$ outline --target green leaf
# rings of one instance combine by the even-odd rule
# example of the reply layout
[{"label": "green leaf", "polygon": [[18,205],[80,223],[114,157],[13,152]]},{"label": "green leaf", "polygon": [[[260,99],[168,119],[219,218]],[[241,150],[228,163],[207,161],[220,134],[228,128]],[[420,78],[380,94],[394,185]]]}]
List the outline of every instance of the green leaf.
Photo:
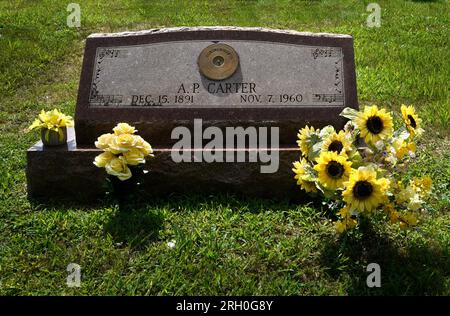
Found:
[{"label": "green leaf", "polygon": [[323,142],[319,142],[315,144],[312,147],[308,156],[308,159],[311,161],[315,161],[317,157],[319,157],[321,150]]},{"label": "green leaf", "polygon": [[358,115],[359,112],[356,110],[352,108],[347,107],[343,109],[343,111],[339,115],[349,119],[353,121]]},{"label": "green leaf", "polygon": [[328,125],[326,126],[320,130],[319,135],[322,139],[322,140],[327,138],[328,137],[333,133],[335,132],[334,126]]}]

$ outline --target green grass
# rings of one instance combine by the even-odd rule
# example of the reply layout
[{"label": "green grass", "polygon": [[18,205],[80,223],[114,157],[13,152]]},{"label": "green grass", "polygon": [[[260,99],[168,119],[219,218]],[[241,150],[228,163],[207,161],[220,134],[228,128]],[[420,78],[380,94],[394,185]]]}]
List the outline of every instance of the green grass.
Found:
[{"label": "green grass", "polygon": [[[450,245],[449,184],[450,180],[449,103],[449,5],[447,1],[378,1],[382,9],[382,27],[367,28],[365,7],[370,1],[127,1],[82,1],[81,30],[66,27],[66,6],[70,1],[0,1],[0,240],[0,295],[75,294],[283,294],[355,294],[359,295],[414,294],[450,295]],[[182,25],[235,25],[293,29],[302,31],[346,33],[354,35],[359,100],[362,105],[376,103],[397,111],[402,103],[415,104],[424,120],[426,133],[419,147],[420,158],[408,172],[408,176],[430,174],[435,182],[434,194],[421,217],[422,224],[418,230],[400,231],[396,226],[386,226],[383,218],[376,218],[371,226],[342,238],[335,234],[327,208],[312,204],[298,206],[282,202],[239,199],[227,196],[203,197],[173,197],[134,206],[134,210],[127,211],[110,202],[90,207],[30,203],[26,197],[25,152],[39,137],[24,131],[41,108],[49,109],[57,107],[73,115],[82,60],[83,41],[88,34],[101,31],[110,32]],[[382,287],[376,290],[366,287],[366,265],[372,262],[380,263],[382,271]],[[72,261],[82,267],[82,288],[66,287],[66,267]],[[176,248],[170,249],[166,244],[176,239]]]}]

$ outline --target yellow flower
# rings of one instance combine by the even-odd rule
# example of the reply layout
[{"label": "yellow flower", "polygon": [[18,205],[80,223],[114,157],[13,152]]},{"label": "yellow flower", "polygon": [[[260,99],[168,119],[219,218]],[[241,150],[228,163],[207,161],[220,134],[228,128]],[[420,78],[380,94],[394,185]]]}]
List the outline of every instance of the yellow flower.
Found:
[{"label": "yellow flower", "polygon": [[351,169],[351,165],[352,163],[347,160],[346,156],[341,156],[334,152],[322,152],[316,160],[318,164],[313,167],[318,173],[318,177],[319,181],[322,185],[328,189],[335,189],[342,188],[344,181],[348,180]]},{"label": "yellow flower", "polygon": [[94,164],[95,165],[98,167],[104,167],[113,159],[117,157],[109,151],[106,152],[104,152],[95,157]]},{"label": "yellow flower", "polygon": [[109,133],[108,133],[100,136],[95,143],[95,145],[97,148],[106,150],[108,149],[114,135]]},{"label": "yellow flower", "polygon": [[140,150],[144,155],[145,156],[153,156],[153,150],[150,144],[141,137],[139,136],[135,136],[136,138],[136,142],[135,147]]},{"label": "yellow flower", "polygon": [[335,223],[335,227],[338,233],[343,233],[346,229],[347,228],[345,224],[341,221],[336,221]]},{"label": "yellow flower", "polygon": [[384,140],[392,136],[393,130],[393,123],[392,116],[383,109],[378,109],[378,107],[374,105],[365,108],[363,112],[359,112],[355,119],[355,123],[360,131],[361,137],[363,137],[366,143],[374,145],[376,143],[380,140]]},{"label": "yellow flower", "polygon": [[366,211],[369,212],[377,208],[382,202],[386,200],[386,190],[389,185],[389,181],[385,178],[377,179],[375,170],[361,167],[356,170],[352,170],[348,181],[344,183],[345,189],[343,193],[342,192],[343,199],[349,206],[350,210]]},{"label": "yellow flower", "polygon": [[52,111],[47,111],[47,112],[43,110],[41,110],[41,112],[38,116],[38,120],[42,122],[46,122],[50,121],[50,118]]},{"label": "yellow flower", "polygon": [[37,128],[44,128],[56,131],[59,131],[63,127],[69,127],[73,126],[73,121],[72,117],[64,114],[57,109],[51,111],[47,111],[42,110],[37,119],[30,125],[29,130]]},{"label": "yellow flower", "polygon": [[418,223],[419,222],[415,214],[411,213],[412,212],[407,212],[407,213],[400,215],[399,220],[400,218],[400,227],[401,229],[405,229],[411,226],[416,226]]},{"label": "yellow flower", "polygon": [[294,178],[297,179],[297,183],[301,188],[307,192],[317,192],[317,189],[315,185],[314,181],[308,181],[303,178],[307,178],[307,174],[305,168],[311,168],[306,160],[307,159],[302,158],[301,162],[297,161],[293,163],[294,167],[292,170],[295,174]]},{"label": "yellow flower", "polygon": [[105,168],[107,173],[111,175],[116,176],[122,181],[129,179],[132,175],[131,171],[128,167],[125,160],[122,156],[120,156],[116,158],[113,158],[110,162],[106,164]]},{"label": "yellow flower", "polygon": [[335,222],[335,227],[338,233],[342,233],[347,230],[355,227],[357,224],[358,223],[356,219],[349,217],[346,218]]},{"label": "yellow flower", "polygon": [[[402,204],[412,211],[416,211],[421,208],[424,202],[421,198],[421,192],[421,188],[417,186],[418,184],[411,180],[409,185],[405,188],[400,184],[398,187],[398,192],[394,196],[398,204]],[[428,180],[426,182],[428,185]]]},{"label": "yellow flower", "polygon": [[389,190],[391,181],[387,178],[380,178],[376,181],[378,181],[378,185],[380,186],[381,191],[386,193]]},{"label": "yellow flower", "polygon": [[408,143],[400,138],[396,138],[392,143],[392,148],[394,149],[395,155],[397,159],[402,159],[407,153],[411,152],[415,152],[416,148],[416,146],[414,142],[412,142]]},{"label": "yellow flower", "polygon": [[32,130],[36,128],[41,128],[43,126],[43,122],[38,118],[36,119],[35,119],[33,123],[27,128],[30,130]]},{"label": "yellow flower", "polygon": [[348,205],[345,205],[337,214],[342,219],[336,222],[335,221],[335,226],[338,232],[341,233],[348,229],[354,228],[357,224],[358,222],[355,216],[354,217],[351,213]]},{"label": "yellow flower", "polygon": [[405,188],[400,182],[397,188],[397,192],[394,196],[396,200],[397,204],[401,204],[406,205],[407,208],[414,211],[418,210],[422,205],[424,201],[421,198],[420,194],[420,189],[416,187],[414,187],[413,183],[411,180],[410,185],[409,185]]},{"label": "yellow flower", "polygon": [[109,145],[109,149],[112,153],[117,154],[123,153],[128,151],[136,146],[138,139],[139,138],[134,135],[128,134],[122,134],[118,135],[113,135]]},{"label": "yellow flower", "polygon": [[323,143],[322,147],[322,151],[336,152],[338,154],[342,155],[346,154],[346,152],[350,150],[351,146],[351,141],[347,138],[347,134],[343,131],[338,132],[340,133],[333,132],[329,137],[327,137]]},{"label": "yellow flower", "polygon": [[133,166],[145,163],[145,156],[152,156],[153,151],[149,143],[139,136],[133,134],[136,132],[135,128],[126,123],[119,123],[114,129],[114,134],[108,133],[100,136],[95,143],[96,147],[104,150],[104,152],[95,158],[94,164],[99,167],[105,167],[107,173],[116,176],[122,181],[129,179],[132,175],[131,171],[128,165]]},{"label": "yellow flower", "polygon": [[350,217],[345,220],[345,222],[348,230],[349,229],[354,228],[357,224],[358,223],[356,219]]},{"label": "yellow flower", "polygon": [[418,221],[418,220],[415,214],[409,212],[401,216],[403,220],[409,224],[410,226],[414,226],[417,225]]},{"label": "yellow flower", "polygon": [[350,217],[350,211],[348,205],[345,205],[345,206],[341,208],[337,214],[338,215],[342,218],[345,218]]},{"label": "yellow flower", "polygon": [[428,176],[421,178],[420,179],[415,177],[411,180],[411,185],[417,193],[418,192],[421,196],[425,197],[429,195],[431,191],[432,185],[432,179]]},{"label": "yellow flower", "polygon": [[306,157],[308,156],[314,144],[314,136],[317,136],[314,127],[311,127],[307,126],[302,129],[301,129],[297,135],[298,138],[297,143],[301,151],[303,156]]},{"label": "yellow flower", "polygon": [[415,135],[420,136],[423,132],[423,130],[420,126],[422,121],[417,115],[413,106],[409,106],[403,105],[402,104],[401,109],[402,116],[406,126],[412,137],[417,136]]},{"label": "yellow flower", "polygon": [[136,127],[131,126],[127,123],[118,123],[113,129],[115,135],[130,134],[134,134],[137,130],[134,128]]},{"label": "yellow flower", "polygon": [[145,163],[144,154],[140,150],[136,148],[133,148],[128,151],[122,154],[125,160],[128,165],[137,165],[143,163]]},{"label": "yellow flower", "polygon": [[398,211],[394,211],[389,213],[389,219],[392,224],[394,224],[398,222],[399,220],[400,215]]},{"label": "yellow flower", "polygon": [[383,207],[383,209],[385,212],[389,217],[391,223],[393,224],[397,222],[399,217],[399,215],[398,210],[397,212],[393,203],[387,202]]},{"label": "yellow flower", "polygon": [[414,198],[414,196],[416,193],[413,187],[411,186],[407,186],[406,188],[402,187],[401,186],[399,191],[395,196],[396,200],[398,204],[407,203],[412,199]]},{"label": "yellow flower", "polygon": [[424,201],[420,198],[419,194],[416,193],[407,204],[407,208],[410,210],[415,211],[419,210],[422,206]]}]

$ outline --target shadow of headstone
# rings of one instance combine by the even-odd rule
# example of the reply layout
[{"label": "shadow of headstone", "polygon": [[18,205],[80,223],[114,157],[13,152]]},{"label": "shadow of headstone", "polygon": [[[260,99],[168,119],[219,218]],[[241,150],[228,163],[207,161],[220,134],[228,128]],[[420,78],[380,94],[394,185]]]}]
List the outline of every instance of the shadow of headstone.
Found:
[{"label": "shadow of headstone", "polygon": [[[413,243],[407,247],[401,247],[386,235],[376,232],[370,224],[366,222],[360,234],[345,234],[337,240],[329,240],[325,242],[320,258],[322,266],[326,267],[328,276],[337,279],[345,274],[351,279],[347,290],[348,295],[445,295],[445,285],[450,273],[450,263],[448,251],[436,245],[420,245]],[[380,266],[381,274],[381,287],[368,287],[366,281],[370,273],[365,270],[369,263],[376,263]]]}]

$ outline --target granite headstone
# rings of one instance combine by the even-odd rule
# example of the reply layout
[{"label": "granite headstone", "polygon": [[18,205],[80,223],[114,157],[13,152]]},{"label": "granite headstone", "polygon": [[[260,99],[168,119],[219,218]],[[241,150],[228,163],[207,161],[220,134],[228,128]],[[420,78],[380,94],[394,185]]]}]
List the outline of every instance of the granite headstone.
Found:
[{"label": "granite headstone", "polygon": [[[30,196],[35,197],[53,195],[57,192],[66,195],[75,192],[91,197],[100,195],[104,174],[92,165],[93,158],[99,151],[92,146],[99,135],[109,132],[119,122],[127,122],[137,127],[139,133],[154,146],[156,155],[149,163],[151,181],[147,189],[155,194],[197,191],[202,192],[231,191],[252,195],[274,197],[292,196],[298,194],[291,170],[291,163],[298,158],[299,152],[295,142],[297,131],[307,124],[319,127],[331,124],[340,129],[346,121],[338,115],[344,107],[357,108],[353,39],[348,35],[303,33],[292,31],[230,27],[196,27],[192,28],[174,28],[110,34],[94,34],[87,37],[75,116],[75,129],[69,146],[48,151],[38,143],[28,151],[28,187]],[[260,174],[259,163],[175,163],[170,154],[174,142],[172,131],[179,126],[184,126],[193,131],[195,119],[201,119],[204,128],[212,126],[224,129],[229,126],[254,127],[277,127],[279,131],[280,168],[276,173]],[[65,167],[72,180],[56,175],[61,167]],[[258,150],[253,147],[235,150]]]}]

